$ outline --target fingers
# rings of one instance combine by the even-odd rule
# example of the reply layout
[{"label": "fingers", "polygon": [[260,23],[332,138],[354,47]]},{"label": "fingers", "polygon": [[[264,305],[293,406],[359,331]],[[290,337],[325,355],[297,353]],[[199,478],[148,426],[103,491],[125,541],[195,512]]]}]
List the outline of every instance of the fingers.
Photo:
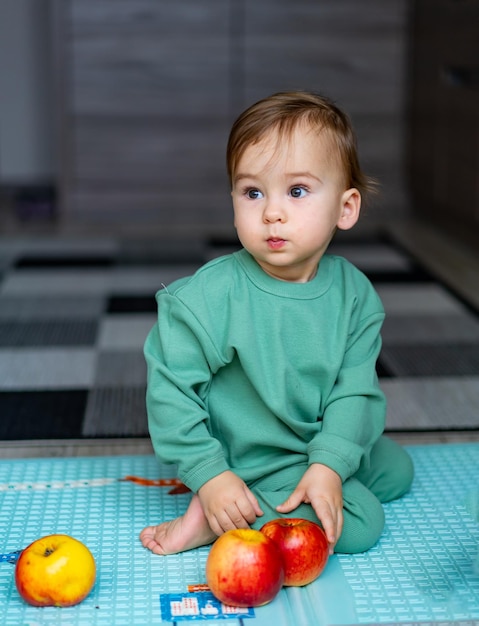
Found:
[{"label": "fingers", "polygon": [[302,503],[306,503],[311,504],[319,521],[320,521],[330,546],[330,553],[332,554],[335,546],[342,532],[343,521],[342,502],[336,504],[332,501],[324,497],[318,496],[309,499],[303,490],[296,489],[285,502],[275,508],[280,513],[286,514],[296,509]]},{"label": "fingers", "polygon": [[[246,494],[250,504],[252,505],[255,514],[255,518],[264,515],[264,513],[259,504],[257,499],[252,492],[248,489]],[[252,523],[256,520],[254,519],[249,523]]]},{"label": "fingers", "polygon": [[209,521],[211,527],[214,532],[219,535],[228,530],[239,528],[249,528],[251,524],[255,521],[257,516],[263,513],[257,501],[251,502],[247,496],[235,502],[229,503],[222,509],[216,512]]},{"label": "fingers", "polygon": [[249,528],[253,524],[257,517],[264,514],[255,496],[242,480],[231,472],[227,471],[212,479],[200,488],[198,495],[202,505],[204,513],[212,530],[218,535],[236,528]]},{"label": "fingers", "polygon": [[321,498],[312,501],[311,503],[318,518],[320,520],[330,546],[330,553],[332,554],[335,546],[342,532],[343,518],[342,506],[332,506],[331,503]]},{"label": "fingers", "polygon": [[280,505],[276,507],[276,510],[281,513],[288,513],[297,508],[301,503],[305,501],[303,494],[296,490],[288,497],[288,498],[285,502]]}]

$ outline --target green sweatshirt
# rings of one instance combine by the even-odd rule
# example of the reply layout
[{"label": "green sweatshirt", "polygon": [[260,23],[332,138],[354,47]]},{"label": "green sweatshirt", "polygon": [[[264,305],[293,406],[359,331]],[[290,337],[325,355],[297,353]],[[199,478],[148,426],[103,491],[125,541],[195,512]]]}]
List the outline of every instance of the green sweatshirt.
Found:
[{"label": "green sweatshirt", "polygon": [[361,463],[367,463],[370,449],[383,432],[385,419],[385,399],[379,387],[375,367],[381,344],[380,330],[384,317],[383,305],[367,278],[344,258],[330,255],[322,257],[316,276],[308,283],[291,283],[277,280],[267,275],[245,250],[210,261],[191,277],[180,279],[157,293],[158,321],[146,340],[145,352],[148,368],[147,407],[151,438],[157,456],[161,462],[177,464],[179,478],[195,493],[207,481],[229,468],[250,485],[259,479],[298,464],[322,463],[336,471],[344,481],[357,471]]}]

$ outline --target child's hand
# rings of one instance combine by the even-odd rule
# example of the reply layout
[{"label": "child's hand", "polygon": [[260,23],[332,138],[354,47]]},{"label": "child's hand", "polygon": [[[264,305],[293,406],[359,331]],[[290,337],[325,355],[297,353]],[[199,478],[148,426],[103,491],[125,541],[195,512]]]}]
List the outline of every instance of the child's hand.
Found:
[{"label": "child's hand", "polygon": [[218,535],[228,530],[236,528],[247,528],[263,513],[255,496],[246,485],[243,480],[230,471],[225,471],[207,482],[199,489],[198,494],[204,513],[212,530]]},{"label": "child's hand", "polygon": [[341,535],[343,523],[343,512],[342,483],[338,474],[325,465],[315,463],[310,465],[295,489],[287,500],[276,509],[281,513],[290,513],[302,503],[310,503],[322,525],[330,545],[330,553],[332,554],[336,543]]}]

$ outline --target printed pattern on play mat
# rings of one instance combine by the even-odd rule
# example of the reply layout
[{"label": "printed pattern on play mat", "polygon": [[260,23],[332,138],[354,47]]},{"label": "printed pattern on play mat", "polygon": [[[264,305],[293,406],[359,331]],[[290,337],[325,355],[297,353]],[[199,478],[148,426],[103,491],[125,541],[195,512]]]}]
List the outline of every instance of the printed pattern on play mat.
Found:
[{"label": "printed pattern on play mat", "polygon": [[[206,547],[173,556],[159,557],[142,548],[137,536],[143,526],[173,518],[184,511],[190,499],[189,493],[174,493],[174,468],[158,465],[153,456],[114,457],[2,461],[0,467],[0,623],[7,625],[29,624],[48,625],[146,625],[161,623],[161,611],[171,596],[187,598],[190,607],[199,592],[189,591],[189,586],[205,584]],[[479,444],[461,444],[408,447],[415,463],[416,477],[411,492],[398,501],[385,505],[386,528],[378,544],[365,554],[332,556],[321,577],[305,588],[284,588],[271,604],[254,609],[253,616],[239,619],[225,613],[228,623],[264,626],[319,626],[341,624],[407,623],[479,620]],[[96,559],[98,571],[97,580],[90,596],[78,606],[66,609],[29,607],[20,599],[14,584],[14,566],[6,558],[39,537],[52,533],[67,533],[86,543]],[[164,486],[143,486],[140,481],[120,480],[129,476],[167,480]],[[209,618],[202,623],[218,623]]]},{"label": "printed pattern on play mat", "polygon": [[[232,249],[227,247],[180,248],[142,245],[114,240],[0,240],[0,440],[148,435],[144,402],[146,373],[142,350],[144,339],[156,319],[155,291],[177,278],[191,273],[208,259]],[[378,368],[389,404],[387,426],[389,430],[474,429],[479,428],[479,318],[475,313],[390,242],[369,241],[361,243],[333,243],[330,250],[351,260],[371,278],[383,300],[387,315],[383,330],[383,345]]]}]

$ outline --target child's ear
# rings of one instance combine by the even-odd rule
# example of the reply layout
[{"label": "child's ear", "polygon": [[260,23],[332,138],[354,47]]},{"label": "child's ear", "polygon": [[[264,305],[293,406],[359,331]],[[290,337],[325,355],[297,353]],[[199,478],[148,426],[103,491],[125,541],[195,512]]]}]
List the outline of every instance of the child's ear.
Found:
[{"label": "child's ear", "polygon": [[355,188],[350,188],[343,193],[341,200],[341,213],[337,225],[338,228],[342,230],[347,230],[353,227],[357,222],[359,218],[361,203],[361,193]]}]

